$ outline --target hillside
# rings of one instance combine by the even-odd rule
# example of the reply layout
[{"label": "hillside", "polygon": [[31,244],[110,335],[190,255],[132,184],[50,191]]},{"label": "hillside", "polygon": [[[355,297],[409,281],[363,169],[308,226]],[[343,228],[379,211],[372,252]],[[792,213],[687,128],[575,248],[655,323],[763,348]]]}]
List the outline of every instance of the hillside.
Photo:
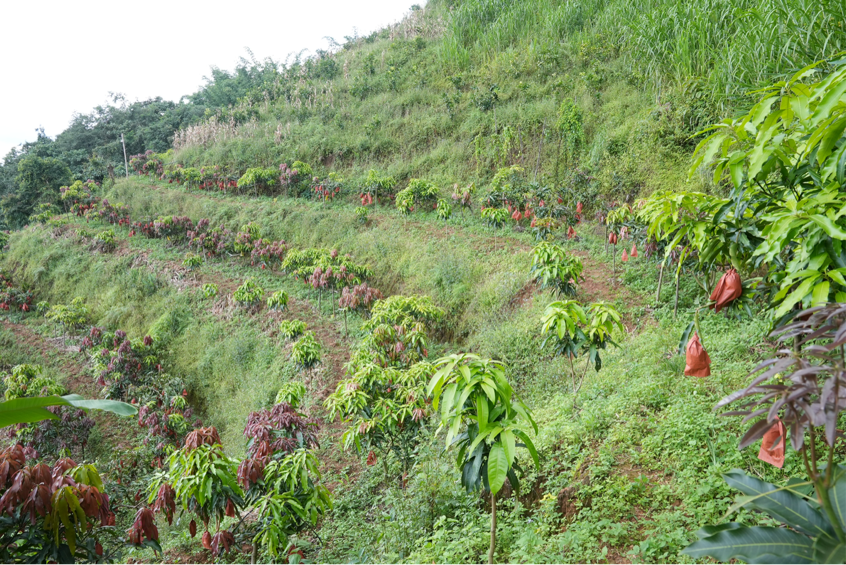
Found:
[{"label": "hillside", "polygon": [[[288,65],[251,65],[216,80],[177,108],[159,108],[155,142],[133,157],[129,178],[87,177],[75,145],[82,123],[60,140],[42,140],[4,162],[4,213],[10,230],[0,241],[0,370],[6,402],[68,392],[137,406],[137,417],[56,409],[61,418],[9,427],[9,448],[0,453],[1,554],[5,561],[214,562],[723,562],[838,562],[846,549],[846,473],[842,437],[846,284],[846,65],[835,57],[846,48],[846,6],[836,2],[610,0],[589,2],[433,0],[391,27]],[[745,399],[763,403],[752,408],[715,406],[767,370]],[[80,512],[53,519],[71,505],[36,506],[43,492],[78,503]],[[93,137],[110,137],[102,122]]]}]

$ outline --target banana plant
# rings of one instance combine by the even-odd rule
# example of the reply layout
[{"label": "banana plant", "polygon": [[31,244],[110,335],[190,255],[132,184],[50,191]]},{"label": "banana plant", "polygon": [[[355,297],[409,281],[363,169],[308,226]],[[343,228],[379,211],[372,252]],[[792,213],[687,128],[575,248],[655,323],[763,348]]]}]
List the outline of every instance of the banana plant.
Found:
[{"label": "banana plant", "polygon": [[102,400],[96,399],[88,400],[79,395],[69,394],[70,395],[21,398],[0,402],[0,428],[18,424],[30,423],[45,420],[56,420],[60,417],[46,408],[53,406],[69,406],[87,410],[91,409],[107,411],[120,416],[132,416],[137,414],[137,408],[127,403],[111,400]]},{"label": "banana plant", "polygon": [[427,393],[433,398],[433,410],[440,410],[441,424],[438,430],[447,429],[446,448],[457,447],[456,463],[461,472],[461,483],[468,492],[483,490],[490,492],[492,516],[488,562],[493,563],[496,540],[496,498],[507,479],[515,492],[520,488],[517,473],[523,473],[516,459],[516,448],[525,447],[538,467],[538,454],[524,427],[528,424],[537,435],[537,426],[528,407],[517,398],[506,378],[504,364],[498,361],[481,358],[477,355],[461,353],[441,358],[434,364],[438,368],[428,384]]}]

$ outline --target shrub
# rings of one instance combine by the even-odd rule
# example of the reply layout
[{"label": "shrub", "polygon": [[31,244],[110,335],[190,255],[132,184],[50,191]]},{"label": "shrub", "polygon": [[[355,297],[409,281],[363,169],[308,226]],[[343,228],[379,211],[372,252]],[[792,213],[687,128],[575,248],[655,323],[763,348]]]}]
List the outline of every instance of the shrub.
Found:
[{"label": "shrub", "polygon": [[6,388],[5,395],[6,400],[29,397],[41,396],[62,395],[66,393],[65,389],[51,378],[43,376],[43,368],[39,365],[22,364],[13,367],[10,374],[4,377],[3,381]]},{"label": "shrub", "polygon": [[294,409],[298,408],[306,394],[306,388],[301,382],[295,381],[291,381],[284,384],[279,390],[275,399],[275,404],[287,403]]},{"label": "shrub", "polygon": [[364,224],[368,221],[368,208],[364,206],[360,206],[355,208],[355,212],[356,218],[359,223]]},{"label": "shrub", "polygon": [[68,306],[59,304],[50,307],[46,314],[47,318],[61,325],[66,329],[77,329],[86,323],[88,318],[88,310],[81,297],[75,297]]},{"label": "shrub", "polygon": [[491,207],[482,209],[481,215],[487,225],[497,228],[501,227],[506,222],[509,217],[508,209],[504,208],[493,208]]},{"label": "shrub", "polygon": [[188,268],[188,269],[192,270],[202,265],[204,261],[202,256],[195,255],[189,252],[185,256],[185,258],[182,263],[183,266]]},{"label": "shrub", "polygon": [[293,339],[301,335],[306,331],[307,327],[306,323],[300,320],[291,320],[289,321],[284,321],[280,323],[279,330],[280,334],[284,336],[288,339]]},{"label": "shrub", "polygon": [[260,302],[264,295],[265,291],[255,283],[254,279],[247,279],[233,294],[233,298],[239,305],[250,308],[257,306]]},{"label": "shrub", "polygon": [[202,291],[205,298],[213,298],[217,296],[218,292],[218,286],[213,283],[207,283],[202,286]]},{"label": "shrub", "polygon": [[273,293],[267,300],[267,305],[270,310],[282,311],[286,308],[289,299],[287,294],[284,290],[280,290]]},{"label": "shrub", "polygon": [[440,198],[437,203],[437,214],[441,219],[446,220],[450,218],[452,211],[452,207],[446,199]]},{"label": "shrub", "polygon": [[272,168],[250,168],[237,180],[237,185],[239,189],[254,189],[257,196],[260,193],[269,193],[270,189],[278,183],[278,174],[276,169]]},{"label": "shrub", "polygon": [[291,358],[297,364],[298,368],[305,369],[309,368],[320,362],[320,355],[321,347],[312,331],[306,331],[302,336],[293,346]]},{"label": "shrub", "polygon": [[558,245],[543,241],[534,248],[531,272],[536,282],[540,283],[542,289],[551,288],[556,295],[563,296],[571,296],[576,294],[576,285],[582,277],[583,266],[579,258],[568,254]]},{"label": "shrub", "polygon": [[117,237],[112,229],[108,229],[100,232],[95,235],[92,247],[97,250],[106,253],[113,251],[116,247]]}]

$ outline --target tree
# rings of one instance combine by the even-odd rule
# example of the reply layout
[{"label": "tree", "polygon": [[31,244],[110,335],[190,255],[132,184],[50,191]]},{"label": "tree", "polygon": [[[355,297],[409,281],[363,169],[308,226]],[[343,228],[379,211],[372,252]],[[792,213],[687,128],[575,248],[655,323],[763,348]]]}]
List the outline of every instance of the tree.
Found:
[{"label": "tree", "polygon": [[15,227],[21,227],[26,223],[30,215],[39,203],[58,203],[60,186],[69,184],[72,179],[71,171],[63,161],[53,157],[41,157],[33,155],[21,159],[17,164],[17,174],[15,178],[16,188],[5,196],[0,204],[2,208],[8,225]]},{"label": "tree", "polygon": [[[577,396],[592,363],[596,371],[600,371],[602,364],[600,354],[608,345],[618,346],[611,338],[615,327],[625,331],[620,314],[614,307],[603,302],[592,303],[586,313],[580,303],[574,300],[551,302],[544,311],[542,333],[547,336],[543,346],[552,343],[555,353],[567,359],[573,390],[573,410],[577,409]],[[576,365],[576,360],[579,355],[585,355],[584,370],[579,369]]]},{"label": "tree", "polygon": [[[715,160],[714,180],[731,182],[731,198],[711,214],[715,225],[730,212],[736,218],[752,219],[761,238],[753,242],[751,267],[767,266],[766,283],[759,290],[767,294],[776,318],[787,319],[798,308],[846,300],[846,220],[840,212],[846,205],[846,197],[841,189],[846,179],[846,66],[838,61],[833,63],[834,71],[815,84],[808,81],[817,71],[817,64],[804,68],[790,78],[762,90],[762,98],[744,117],[724,120],[701,133],[710,133],[697,147],[690,174]],[[742,251],[743,237],[739,234],[728,247],[732,260]]]},{"label": "tree", "polygon": [[496,498],[507,478],[515,492],[519,490],[517,472],[523,473],[516,459],[516,447],[526,447],[537,467],[538,457],[535,447],[523,428],[528,424],[537,434],[537,427],[527,406],[517,398],[505,377],[505,367],[502,362],[462,353],[441,358],[434,364],[438,368],[428,384],[427,393],[433,397],[433,408],[441,412],[441,428],[447,429],[446,446],[458,448],[456,463],[461,472],[461,482],[468,492],[483,489],[491,494],[491,528],[488,562],[493,563],[496,539]]}]

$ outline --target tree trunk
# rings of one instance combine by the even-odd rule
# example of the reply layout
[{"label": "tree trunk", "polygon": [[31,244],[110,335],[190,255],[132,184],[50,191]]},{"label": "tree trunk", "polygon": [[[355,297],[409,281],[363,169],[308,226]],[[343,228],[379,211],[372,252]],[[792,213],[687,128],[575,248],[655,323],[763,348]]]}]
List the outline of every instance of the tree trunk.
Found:
[{"label": "tree trunk", "polygon": [[492,517],[491,520],[490,543],[488,555],[488,564],[494,564],[494,554],[496,539],[496,496],[492,491],[491,496],[491,513]]},{"label": "tree trunk", "polygon": [[675,289],[674,312],[674,320],[676,317],[678,308],[679,300],[680,273],[680,269],[676,274]]},{"label": "tree trunk", "polygon": [[656,305],[660,304],[660,297],[662,286],[664,270],[665,264],[662,262],[660,266],[659,278],[657,290],[656,295]]}]

